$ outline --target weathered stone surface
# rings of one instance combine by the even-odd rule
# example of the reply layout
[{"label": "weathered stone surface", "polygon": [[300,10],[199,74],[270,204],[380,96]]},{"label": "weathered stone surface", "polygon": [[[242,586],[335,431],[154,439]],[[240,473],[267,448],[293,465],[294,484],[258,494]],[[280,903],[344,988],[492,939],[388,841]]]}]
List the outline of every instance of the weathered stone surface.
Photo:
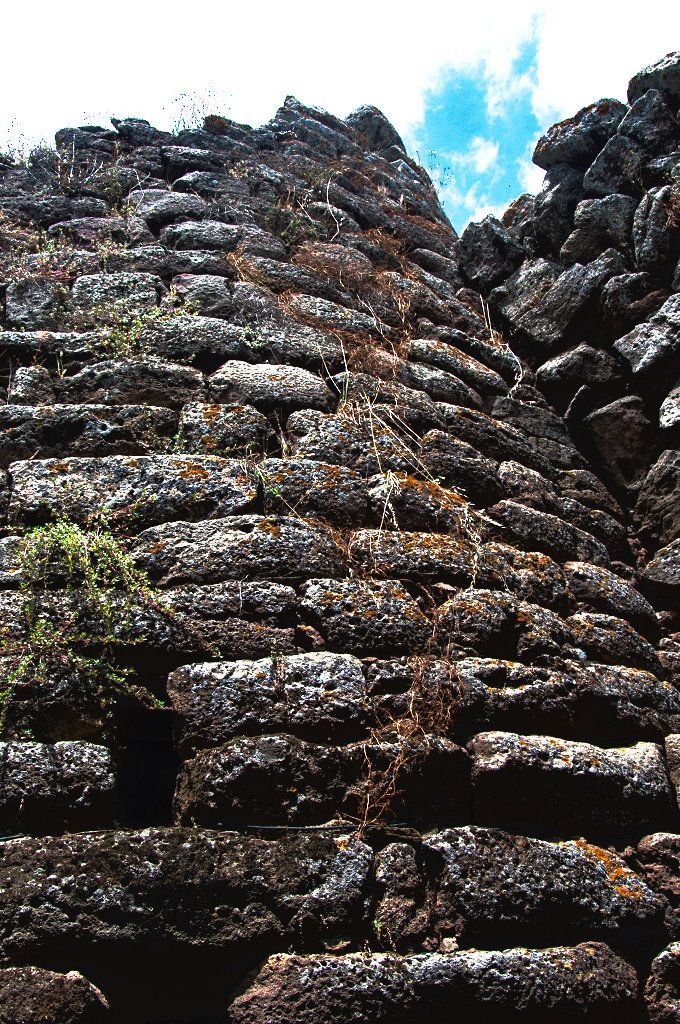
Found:
[{"label": "weathered stone surface", "polygon": [[598,199],[583,200],[577,205],[574,216],[575,229],[564,243],[560,252],[560,258],[563,263],[569,264],[577,262],[586,263],[594,259],[609,247],[613,247],[624,253],[629,253],[633,219],[636,209],[636,200],[629,196],[614,194]]},{"label": "weathered stone surface", "polygon": [[274,432],[264,415],[250,405],[239,405],[227,406],[197,402],[188,402],[182,409],[179,421],[179,436],[181,440],[181,450],[190,453],[230,457],[242,455],[260,456],[265,453],[268,443],[273,440]]},{"label": "weathered stone surface", "polygon": [[[271,840],[201,830],[173,828],[12,841],[1,846],[4,897],[0,920],[0,941],[4,958],[57,959],[51,951],[56,946],[75,969],[87,961],[90,977],[106,991],[125,962],[126,986],[116,986],[121,1001],[143,1015],[150,998],[156,1012],[166,1017],[177,1012],[188,1015],[197,993],[182,994],[185,983],[179,964],[198,966],[197,954],[203,954],[206,982],[217,952],[224,965],[220,981],[222,1000],[244,967],[283,945],[311,943],[316,949],[344,944],[361,929],[367,913],[368,879],[372,864],[371,850],[350,838],[339,840],[319,835],[302,835]],[[111,960],[111,950],[118,948],[120,959]],[[152,955],[154,950],[164,951],[161,958]],[[122,946],[129,951],[123,962]]]},{"label": "weathered stone surface", "polygon": [[650,976],[645,986],[645,999],[651,1024],[673,1024],[680,1016],[680,943],[676,942],[668,946],[652,963]]},{"label": "weathered stone surface", "polygon": [[327,1024],[341,1020],[362,1024],[391,1021],[395,1024],[423,1024],[435,1014],[447,1019],[451,1014],[463,1024],[479,1020],[480,1007],[484,1008],[484,1020],[496,1024],[544,1018],[547,1014],[564,1023],[580,1020],[598,1021],[611,1012],[621,1021],[632,1022],[637,1012],[635,971],[603,944],[591,943],[574,947],[557,947],[543,950],[511,949],[500,952],[475,951],[402,957],[387,953],[355,954],[340,956],[276,956],[269,959],[244,991],[229,1005],[228,1018],[230,1024]]},{"label": "weathered stone surface", "polygon": [[672,295],[646,323],[640,324],[629,333],[615,342],[614,347],[628,362],[634,375],[641,377],[655,377],[663,375],[673,363],[680,351],[680,295]]},{"label": "weathered stone surface", "polygon": [[150,224],[156,230],[180,218],[191,217],[201,217],[206,209],[206,202],[198,196],[194,195],[181,194],[160,189],[142,189],[132,192],[129,198],[130,203],[136,213]]},{"label": "weathered stone surface", "polygon": [[29,331],[54,328],[58,319],[59,293],[55,284],[45,281],[29,279],[10,283],[7,287],[5,295],[5,320],[8,326]]},{"label": "weathered stone surface", "polygon": [[614,135],[606,144],[587,171],[583,180],[583,185],[586,195],[604,197],[613,193],[638,196],[642,190],[642,174],[646,153],[640,145],[623,135]]},{"label": "weathered stone surface", "polygon": [[124,405],[142,405],[176,407],[192,399],[200,399],[203,388],[203,375],[194,369],[157,359],[138,357],[134,359],[118,360],[105,360],[84,368],[74,375],[55,379],[53,385],[57,403],[65,404],[82,404],[115,406]]},{"label": "weathered stone surface", "polygon": [[56,400],[52,381],[48,370],[43,367],[34,366],[30,367],[18,367],[9,383],[7,392],[8,404],[19,405],[32,405],[53,404]]},{"label": "weathered stone surface", "polygon": [[574,527],[555,516],[535,510],[514,501],[504,500],[489,509],[489,516],[492,522],[497,523],[502,527],[501,535],[526,548],[536,547],[560,561],[584,559],[602,565],[609,561],[605,547],[591,535]]},{"label": "weathered stone surface", "polygon": [[643,669],[661,675],[663,674],[662,666],[652,645],[642,638],[628,622],[616,616],[589,612],[579,612],[566,620],[572,639],[572,643],[594,661],[609,664],[623,664]]},{"label": "weathered stone surface", "polygon": [[293,452],[297,458],[351,467],[368,476],[387,471],[415,472],[419,465],[417,446],[408,435],[406,440],[390,425],[388,409],[384,406],[373,406],[370,412],[332,416],[311,409],[292,413],[286,424]]},{"label": "weathered stone surface", "polygon": [[639,271],[653,274],[660,284],[669,284],[674,274],[680,254],[680,226],[674,212],[680,205],[680,184],[650,190],[645,194],[636,211],[633,226],[633,241],[636,265]]},{"label": "weathered stone surface", "polygon": [[430,870],[434,876],[434,926],[440,935],[452,934],[469,945],[486,944],[491,938],[503,946],[527,940],[542,944],[572,941],[587,934],[590,938],[614,938],[628,928],[651,931],[662,928],[665,902],[616,855],[581,840],[555,843],[511,835],[498,830],[468,826],[444,831],[427,838],[423,847],[434,855]]},{"label": "weathered stone surface", "polygon": [[529,236],[535,238],[538,244],[539,256],[557,257],[562,245],[572,229],[574,209],[583,196],[583,172],[566,164],[559,164],[549,167],[542,188],[535,199],[533,217]]},{"label": "weathered stone surface", "polygon": [[229,359],[241,359],[254,358],[248,337],[247,329],[214,317],[207,317],[196,314],[186,314],[153,321],[143,327],[140,336],[140,343],[147,349],[166,360],[193,361],[204,370],[211,371]]},{"label": "weathered stone surface", "polygon": [[343,654],[316,653],[284,656],[256,661],[210,662],[184,666],[169,676],[168,689],[177,721],[175,740],[182,753],[218,746],[236,736],[282,732],[317,741],[356,737],[371,719],[368,688],[360,662],[354,656]]},{"label": "weathered stone surface", "polygon": [[593,312],[597,307],[601,291],[608,280],[626,269],[623,257],[616,249],[608,249],[596,259],[586,265],[578,263],[563,272],[536,302],[517,319],[516,328],[547,352],[563,347],[583,332]]},{"label": "weathered stone surface", "polygon": [[659,425],[662,430],[666,431],[670,434],[677,434],[680,427],[680,381],[677,381],[661,404],[659,412]]},{"label": "weathered stone surface", "polygon": [[196,272],[179,274],[172,279],[172,288],[178,299],[197,313],[209,317],[228,317],[234,310],[234,303],[231,290],[223,275]]},{"label": "weathered stone surface", "polygon": [[603,349],[596,349],[584,342],[563,352],[542,364],[536,374],[537,384],[546,395],[561,408],[566,408],[578,389],[583,386],[595,387],[607,394],[610,390],[621,384],[623,376],[615,360],[610,353]]},{"label": "weathered stone surface", "polygon": [[8,832],[48,833],[109,826],[113,821],[115,781],[110,753],[105,747],[79,742],[58,742],[53,745],[30,742],[16,742],[0,743],[0,826]]},{"label": "weathered stone surface", "polygon": [[[365,105],[357,108],[346,119],[346,123],[364,136],[369,149],[373,152],[383,155],[385,150],[390,150],[393,146],[405,153],[405,146],[398,133],[385,116],[378,108],[370,105]],[[386,159],[393,159],[391,155],[386,155]]]},{"label": "weathered stone surface", "polygon": [[585,416],[584,426],[599,458],[600,463],[606,470],[613,482],[619,487],[636,489],[645,478],[654,444],[654,431],[646,414],[643,401],[638,396],[631,395],[617,399]]},{"label": "weathered stone surface", "polygon": [[665,737],[664,746],[669,777],[674,789],[679,808],[680,806],[680,734],[670,734]]},{"label": "weathered stone surface", "polygon": [[31,967],[0,968],[0,1024],[78,1024],[102,1024],[109,1019],[109,1006],[102,993],[76,971],[61,974],[41,968]]},{"label": "weathered stone surface", "polygon": [[640,489],[635,509],[635,516],[641,533],[664,546],[680,536],[680,452],[670,449],[663,452],[649,471]]},{"label": "weathered stone surface", "polygon": [[633,103],[618,127],[619,134],[627,137],[640,145],[648,155],[656,155],[673,149],[678,135],[677,124],[662,95],[658,90],[652,88],[648,90]]},{"label": "weathered stone surface", "polygon": [[672,940],[680,939],[680,835],[672,833],[658,832],[643,838],[638,844],[635,854],[642,874],[650,887],[656,892],[667,899],[671,909],[667,915],[667,923]]},{"label": "weathered stone surface", "polygon": [[486,293],[499,284],[514,272],[524,258],[523,250],[500,221],[488,215],[482,222],[469,224],[458,241],[455,248],[456,260],[463,275],[470,283]]},{"label": "weathered stone surface", "polygon": [[257,471],[262,486],[266,513],[292,514],[304,517],[321,518],[342,525],[360,525],[366,520],[368,509],[366,481],[360,473],[353,469],[313,460],[286,458],[286,459],[265,459]]},{"label": "weathered stone surface", "polygon": [[205,584],[238,579],[295,580],[323,571],[338,575],[344,573],[344,556],[326,527],[307,523],[294,517],[243,515],[196,523],[178,522],[150,528],[142,532],[132,546],[132,554],[153,580],[166,587],[191,583]]},{"label": "weathered stone surface", "polygon": [[[597,742],[605,735],[617,742],[624,743],[637,738],[659,741],[680,722],[680,696],[675,687],[640,669],[564,660],[559,669],[529,666],[513,661],[502,661],[495,658],[466,658],[456,662],[458,712],[452,724],[453,738],[467,740],[481,724],[485,730],[545,732],[567,738]],[[432,673],[435,686],[441,686],[446,677],[446,666],[434,662],[425,677]]]},{"label": "weathered stone surface", "polygon": [[583,108],[572,117],[552,126],[545,135],[538,140],[533,155],[533,162],[545,169],[554,164],[564,163],[577,167],[587,167],[608,140],[613,135],[626,112],[625,105],[616,100],[604,99]]},{"label": "weathered stone surface", "polygon": [[445,650],[452,645],[469,653],[532,662],[545,663],[545,659],[559,655],[566,657],[578,657],[577,652],[572,643],[572,634],[563,620],[553,612],[538,605],[516,599],[505,591],[467,589],[440,606],[437,617],[437,634],[440,647]]},{"label": "weathered stone surface", "polygon": [[349,580],[313,579],[302,587],[301,613],[321,634],[331,649],[356,653],[388,654],[393,653],[413,653],[423,647],[431,635],[431,624],[404,587],[392,581],[374,582]]},{"label": "weathered stone surface", "polygon": [[476,520],[473,508],[459,493],[430,480],[421,480],[408,474],[383,472],[369,479],[367,496],[372,522],[380,526],[388,524],[403,530],[430,530],[443,533],[459,531],[465,527],[469,519]]},{"label": "weathered stone surface", "polygon": [[628,102],[632,104],[643,95],[649,89],[659,89],[677,106],[680,102],[680,57],[678,52],[671,52],[656,62],[643,69],[633,76],[628,85]]},{"label": "weathered stone surface", "polygon": [[481,824],[501,827],[534,835],[574,835],[585,829],[589,836],[607,836],[613,833],[641,833],[647,826],[660,827],[673,820],[672,808],[673,800],[661,749],[653,743],[638,743],[631,747],[607,749],[584,743],[534,735],[524,736],[511,733],[491,732],[478,735],[468,745],[472,758],[473,804],[476,821]]},{"label": "weathered stone surface", "polygon": [[432,580],[445,583],[467,583],[473,579],[480,555],[479,542],[461,532],[456,536],[449,535],[376,529],[354,531],[350,537],[348,553],[357,575],[367,578],[391,578],[405,580]]},{"label": "weathered stone surface", "polygon": [[412,341],[409,345],[409,359],[439,367],[452,373],[483,394],[505,393],[507,389],[505,382],[498,373],[481,362],[452,345],[442,341],[426,339]]},{"label": "weathered stone surface", "polygon": [[254,507],[257,496],[257,477],[241,463],[208,456],[115,456],[103,459],[90,458],[17,462],[11,465],[12,485],[9,514],[14,523],[31,525],[61,515],[79,523],[99,514],[123,520],[128,528],[140,529],[176,519],[189,520],[216,518],[248,512]]},{"label": "weathered stone surface", "polygon": [[143,455],[166,450],[177,428],[177,416],[172,410],[148,406],[57,405],[32,407],[6,405],[0,411],[0,465],[4,467],[20,459],[78,456]]},{"label": "weathered stone surface", "polygon": [[641,576],[645,584],[654,591],[663,595],[677,593],[677,589],[680,584],[680,537],[670,544],[660,549],[642,570]]},{"label": "weathered stone surface", "polygon": [[254,365],[230,360],[211,376],[209,383],[210,393],[215,401],[231,404],[250,404],[264,411],[280,409],[285,413],[300,409],[313,409],[327,411],[335,405],[334,395],[325,383],[317,376],[299,367],[265,364]]},{"label": "weathered stone surface", "polygon": [[658,625],[654,609],[641,593],[620,577],[601,566],[582,561],[568,561],[563,568],[572,594],[585,609],[621,617],[627,620],[646,635],[656,638],[658,631]]},{"label": "weathered stone surface", "polygon": [[152,274],[134,273],[112,273],[106,274],[83,275],[77,279],[71,292],[71,305],[75,310],[97,316],[113,308],[150,310],[157,306],[161,297],[165,290],[160,278]]},{"label": "weathered stone surface", "polygon": [[354,821],[371,820],[384,793],[392,788],[391,773],[395,773],[398,790],[387,809],[388,819],[422,826],[466,820],[470,812],[469,766],[466,751],[452,742],[431,735],[409,740],[386,734],[379,743],[366,741],[345,746],[318,745],[283,734],[249,738],[239,737],[220,747],[201,752],[181,766],[175,797],[175,815],[179,825],[192,823],[215,827],[250,823],[290,825],[320,824],[337,817]]}]

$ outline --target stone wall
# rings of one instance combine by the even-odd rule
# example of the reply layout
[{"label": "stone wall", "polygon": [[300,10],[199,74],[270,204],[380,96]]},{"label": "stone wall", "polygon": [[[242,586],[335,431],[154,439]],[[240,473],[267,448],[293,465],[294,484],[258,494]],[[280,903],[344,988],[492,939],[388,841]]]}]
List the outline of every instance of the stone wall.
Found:
[{"label": "stone wall", "polygon": [[426,176],[380,111],[365,106],[344,121],[288,98],[271,123],[255,130],[216,116],[172,136],[136,119],[57,132],[56,149],[35,152],[25,167],[0,158],[1,367],[6,400],[0,409],[2,654],[0,806],[0,1023],[240,1024],[461,1021],[677,1021],[680,971],[680,635],[678,631],[680,269],[680,57],[673,54],[631,80],[628,105],[604,99],[551,129],[535,148],[546,186],[456,237]]}]

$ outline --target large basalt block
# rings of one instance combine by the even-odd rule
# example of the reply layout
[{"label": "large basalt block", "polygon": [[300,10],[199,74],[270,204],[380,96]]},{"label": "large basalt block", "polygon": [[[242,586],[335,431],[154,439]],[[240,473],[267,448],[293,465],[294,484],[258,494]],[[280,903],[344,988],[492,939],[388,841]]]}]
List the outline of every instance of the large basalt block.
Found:
[{"label": "large basalt block", "polygon": [[1,742],[0,747],[0,828],[9,832],[49,833],[110,826],[113,820],[115,789],[114,769],[110,752],[103,746],[81,742],[59,742],[53,745],[33,742]]},{"label": "large basalt block", "polygon": [[651,1024],[674,1024],[680,1017],[680,943],[676,942],[668,946],[652,963],[650,976],[645,986],[645,998]]},{"label": "large basalt block", "polygon": [[300,409],[313,409],[327,411],[333,408],[336,400],[333,393],[321,378],[302,368],[284,365],[264,364],[255,365],[236,361],[228,361],[209,379],[210,393],[214,401],[229,404],[250,404],[264,411],[280,409],[287,413]]},{"label": "large basalt block", "polygon": [[439,648],[449,652],[459,650],[476,655],[520,660],[529,664],[536,662],[541,665],[555,657],[578,657],[569,627],[559,615],[539,605],[520,600],[503,590],[468,589],[460,592],[437,608],[436,635]]},{"label": "large basalt block", "polygon": [[247,738],[237,737],[221,747],[203,751],[181,766],[175,796],[175,814],[178,824],[194,823],[210,827],[229,827],[235,825],[318,825],[338,817],[352,822],[393,821],[422,826],[467,820],[470,813],[469,762],[465,750],[452,742],[432,735],[408,740],[388,732],[382,738],[341,746],[318,745],[283,734]]},{"label": "large basalt block", "polygon": [[213,403],[189,402],[182,409],[179,422],[179,436],[181,440],[181,451],[188,453],[232,457],[245,455],[258,456],[265,454],[274,437],[274,431],[264,415],[249,405],[225,406]]},{"label": "large basalt block", "polygon": [[680,454],[677,450],[667,449],[650,469],[640,489],[635,509],[635,517],[644,536],[658,542],[663,546],[669,544],[680,536]]},{"label": "large basalt block", "polygon": [[295,517],[268,517],[248,515],[223,518],[199,523],[177,522],[150,528],[138,536],[131,549],[134,558],[153,580],[166,587],[188,584],[210,584],[228,580],[297,580],[321,572],[341,576],[345,571],[345,555],[333,539],[327,527],[310,523]]},{"label": "large basalt block", "polygon": [[482,824],[523,831],[535,835],[572,836],[583,832],[592,837],[640,833],[650,826],[660,828],[674,820],[672,793],[661,748],[652,743],[639,743],[627,748],[602,748],[589,744],[542,736],[490,732],[478,735],[468,744],[472,759],[473,801],[475,820]]},{"label": "large basalt block", "polygon": [[615,342],[614,347],[630,365],[633,374],[639,378],[653,381],[664,375],[673,364],[680,350],[680,295],[672,295],[647,322],[640,324],[626,335]]},{"label": "large basalt block", "polygon": [[[170,1019],[179,1012],[185,1019],[207,1004],[215,1016],[240,976],[264,957],[283,948],[349,948],[367,929],[372,851],[348,835],[301,834],[270,839],[195,829],[158,828],[127,832],[93,833],[56,838],[15,840],[1,845],[4,896],[0,919],[0,949],[4,962],[31,959],[60,970],[80,970],[106,993],[124,1019]],[[187,993],[187,975],[193,984]]]},{"label": "large basalt block", "polygon": [[653,639],[657,637],[659,628],[654,609],[644,596],[623,578],[600,566],[596,566],[588,562],[572,561],[565,564],[563,568],[572,594],[585,610],[595,611],[625,619],[647,636]]},{"label": "large basalt block", "polygon": [[175,408],[190,400],[201,399],[203,388],[203,376],[195,369],[154,358],[138,357],[134,359],[114,359],[101,361],[90,365],[70,376],[54,378],[53,385],[56,401],[62,404],[83,404],[112,406],[131,405],[146,405]]},{"label": "large basalt block", "polygon": [[137,215],[145,220],[156,230],[180,218],[200,218],[205,212],[207,205],[203,199],[195,195],[180,194],[160,189],[141,189],[133,192],[130,197],[130,203]]},{"label": "large basalt block", "polygon": [[611,99],[604,99],[587,106],[577,112],[574,116],[552,126],[537,142],[533,155],[533,162],[546,169],[554,164],[565,163],[575,167],[587,167],[608,140],[613,135],[626,112],[626,106],[619,101]]},{"label": "large basalt block", "polygon": [[93,1024],[103,1024],[110,1019],[109,1006],[103,994],[75,970],[62,974],[42,968],[30,967],[12,967],[0,969],[0,1024]]},{"label": "large basalt block", "polygon": [[106,458],[31,460],[13,463],[11,467],[12,487],[9,514],[14,524],[37,524],[57,515],[65,516],[72,521],[85,523],[97,514],[122,519],[135,530],[178,519],[189,520],[221,517],[249,512],[254,506],[257,496],[257,478],[243,463],[207,456],[173,456],[114,456]]},{"label": "large basalt block", "polygon": [[177,720],[175,739],[182,754],[217,746],[237,736],[284,732],[307,739],[335,741],[361,734],[371,720],[369,690],[359,659],[347,654],[315,653],[283,656],[252,661],[210,662],[187,665],[171,673],[168,682],[168,690]]},{"label": "large basalt block", "polygon": [[70,304],[73,310],[82,314],[97,317],[113,309],[130,310],[152,310],[157,306],[161,297],[166,291],[161,279],[152,274],[136,273],[110,273],[106,274],[83,275],[76,280],[71,293]]},{"label": "large basalt block", "polygon": [[633,104],[649,89],[659,89],[674,102],[676,107],[680,104],[680,54],[676,52],[670,52],[659,60],[643,69],[633,76],[628,85],[628,102]]},{"label": "large basalt block", "polygon": [[584,419],[583,428],[600,464],[616,486],[635,491],[644,480],[655,445],[655,431],[647,416],[643,400],[636,395],[627,395],[589,413]]},{"label": "large basalt block", "polygon": [[464,277],[474,286],[486,293],[499,284],[514,272],[525,257],[522,248],[500,221],[489,215],[482,222],[469,224],[456,244],[455,251],[457,263]]},{"label": "large basalt block", "polygon": [[680,537],[656,552],[654,556],[645,566],[641,573],[642,584],[651,595],[665,599],[675,600],[680,584]]},{"label": "large basalt block", "polygon": [[166,451],[177,429],[177,414],[168,409],[146,406],[131,405],[115,407],[83,405],[23,406],[7,405],[0,410],[0,466],[6,467],[11,463],[22,459],[78,456],[143,455]]},{"label": "large basalt block", "polygon": [[504,500],[489,509],[488,514],[493,525],[488,528],[493,533],[499,533],[504,540],[508,539],[526,549],[542,551],[559,561],[576,560],[586,560],[603,566],[610,560],[605,546],[593,536],[554,515],[532,509],[516,501]]},{"label": "large basalt block", "polygon": [[[598,743],[606,735],[611,742],[628,743],[642,738],[659,742],[680,723],[680,695],[674,686],[643,670],[616,665],[564,661],[559,668],[530,666],[493,658],[464,658],[454,663],[455,692],[451,698],[455,710],[451,722],[452,737],[465,741],[479,729],[538,733]],[[426,680],[432,679],[433,692],[450,676],[451,668],[434,661],[427,671]]]},{"label": "large basalt block", "polygon": [[508,390],[504,380],[495,370],[488,367],[482,362],[445,341],[430,339],[417,339],[409,343],[408,351],[410,360],[433,365],[449,372],[460,378],[483,395],[502,394]]},{"label": "large basalt block", "polygon": [[313,579],[302,587],[301,615],[317,629],[331,650],[380,655],[396,653],[413,653],[423,650],[432,638],[432,625],[408,592],[401,584],[392,581],[374,582],[354,580]]},{"label": "large basalt block", "polygon": [[[367,913],[367,884],[372,861],[371,851],[362,843],[319,835],[286,836],[270,840],[210,830],[152,829],[38,839],[13,840],[1,846],[5,897],[0,915],[0,944],[3,955],[21,957],[26,949],[43,958],[56,939],[70,952],[74,965],[85,957],[90,946],[103,951],[111,941],[130,941],[140,952],[157,942],[226,950],[242,947],[259,952],[294,937],[301,926],[322,945],[349,938],[360,929]],[[14,931],[18,914],[22,916],[22,929]],[[70,880],[76,873],[80,884],[74,888]],[[177,891],[185,894],[178,904]]]},{"label": "large basalt block", "polygon": [[451,934],[471,945],[487,945],[491,940],[504,946],[529,940],[542,945],[593,938],[624,939],[631,935],[661,938],[666,904],[619,856],[581,840],[555,843],[513,835],[493,829],[466,826],[441,832],[425,839],[423,846],[429,855],[435,895],[433,926],[439,934]]},{"label": "large basalt block", "polygon": [[305,517],[320,518],[339,525],[361,526],[366,522],[368,512],[367,484],[363,475],[354,469],[310,459],[272,458],[263,461],[257,471],[262,487],[266,514],[294,514]]},{"label": "large basalt block", "polygon": [[387,953],[355,954],[340,956],[277,956],[270,958],[228,1008],[228,1024],[334,1024],[339,1020],[362,1024],[391,1021],[395,1024],[423,1024],[434,1015],[468,1024],[480,1020],[480,1007],[488,1024],[530,1022],[548,1018],[566,1024],[578,1021],[601,1021],[604,1015],[613,1014],[620,1021],[632,1024],[638,1015],[636,971],[603,944],[590,943],[574,947],[556,947],[543,950],[511,949],[500,952],[480,951],[400,957]]}]

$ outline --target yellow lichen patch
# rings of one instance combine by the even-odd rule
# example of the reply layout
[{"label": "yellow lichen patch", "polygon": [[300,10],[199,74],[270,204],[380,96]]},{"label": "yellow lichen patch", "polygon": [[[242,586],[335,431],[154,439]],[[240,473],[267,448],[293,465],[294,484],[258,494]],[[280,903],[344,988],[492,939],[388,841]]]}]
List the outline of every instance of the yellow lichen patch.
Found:
[{"label": "yellow lichen patch", "polygon": [[204,467],[194,464],[187,463],[179,473],[179,476],[186,479],[207,479],[211,474]]},{"label": "yellow lichen patch", "polygon": [[614,884],[614,888],[620,896],[637,900],[641,899],[641,892],[629,885],[621,884],[625,880],[634,881],[635,877],[633,872],[624,865],[615,857],[606,850],[590,844],[584,839],[574,840],[575,845],[579,847],[589,859],[596,861],[602,865],[610,882]]}]

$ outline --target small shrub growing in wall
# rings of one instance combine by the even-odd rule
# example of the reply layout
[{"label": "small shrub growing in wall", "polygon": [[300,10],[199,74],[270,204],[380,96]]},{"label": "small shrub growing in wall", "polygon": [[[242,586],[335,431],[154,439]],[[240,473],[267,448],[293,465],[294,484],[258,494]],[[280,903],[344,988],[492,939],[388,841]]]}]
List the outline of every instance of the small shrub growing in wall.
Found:
[{"label": "small shrub growing in wall", "polygon": [[145,574],[138,569],[118,539],[102,525],[84,528],[63,518],[53,523],[33,529],[23,539],[18,562],[19,588],[21,599],[19,628],[13,632],[6,628],[0,635],[0,654],[10,665],[4,688],[0,693],[0,727],[4,724],[16,687],[28,681],[37,688],[55,678],[77,677],[89,692],[95,692],[104,720],[108,717],[116,699],[131,692],[131,671],[116,661],[115,650],[123,645],[139,644],[144,639],[134,622],[141,610],[159,607]]}]

